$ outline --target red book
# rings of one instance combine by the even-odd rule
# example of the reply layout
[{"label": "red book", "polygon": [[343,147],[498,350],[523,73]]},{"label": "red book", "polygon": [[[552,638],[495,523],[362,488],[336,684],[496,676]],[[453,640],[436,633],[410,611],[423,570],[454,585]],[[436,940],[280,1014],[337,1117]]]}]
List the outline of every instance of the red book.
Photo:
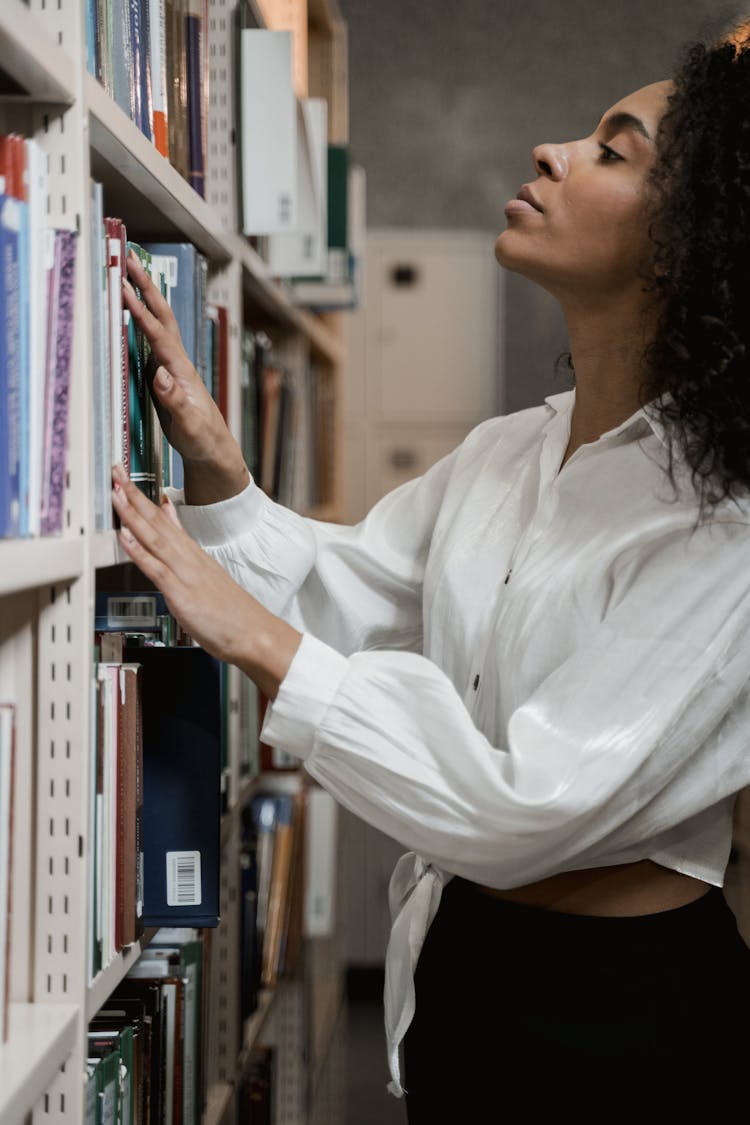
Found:
[{"label": "red book", "polygon": [[118,669],[118,714],[117,769],[118,798],[117,806],[116,895],[115,945],[118,949],[135,942],[142,931],[140,920],[142,913],[142,890],[140,886],[140,874],[142,867],[139,852],[142,848],[142,727],[140,713],[140,664],[125,664]]}]

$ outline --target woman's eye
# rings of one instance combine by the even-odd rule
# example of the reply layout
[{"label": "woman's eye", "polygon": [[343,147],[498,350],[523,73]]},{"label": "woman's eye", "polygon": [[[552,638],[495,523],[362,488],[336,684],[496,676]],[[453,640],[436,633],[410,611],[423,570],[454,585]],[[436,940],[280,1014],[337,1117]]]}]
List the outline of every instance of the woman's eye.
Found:
[{"label": "woman's eye", "polygon": [[619,154],[608,145],[602,142],[599,142],[600,152],[599,161],[605,163],[618,161],[623,159]]}]

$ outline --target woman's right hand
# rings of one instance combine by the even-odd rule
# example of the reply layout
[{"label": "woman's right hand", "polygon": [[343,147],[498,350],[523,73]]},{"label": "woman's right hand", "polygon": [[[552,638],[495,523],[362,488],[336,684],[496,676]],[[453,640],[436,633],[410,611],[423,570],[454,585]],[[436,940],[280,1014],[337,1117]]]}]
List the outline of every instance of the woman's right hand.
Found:
[{"label": "woman's right hand", "polygon": [[249,474],[240,450],[215,402],[185,352],[175,317],[169,305],[132,251],[127,257],[127,272],[142,294],[140,301],[128,279],[123,278],[123,299],[134,320],[148,340],[152,355],[150,389],[162,427],[170,444],[181,454],[184,463],[186,503],[210,504],[237,494],[248,484]]}]

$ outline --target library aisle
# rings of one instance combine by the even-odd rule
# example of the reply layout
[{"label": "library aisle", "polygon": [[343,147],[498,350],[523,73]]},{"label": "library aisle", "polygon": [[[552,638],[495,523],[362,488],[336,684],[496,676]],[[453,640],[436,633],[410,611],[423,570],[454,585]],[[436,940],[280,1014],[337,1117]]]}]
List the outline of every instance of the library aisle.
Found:
[{"label": "library aisle", "polygon": [[383,1030],[383,1009],[380,1000],[350,998],[347,1005],[346,1119],[346,1125],[406,1125],[406,1110],[404,1099],[397,1099],[387,1092],[386,1086],[389,1079]]}]

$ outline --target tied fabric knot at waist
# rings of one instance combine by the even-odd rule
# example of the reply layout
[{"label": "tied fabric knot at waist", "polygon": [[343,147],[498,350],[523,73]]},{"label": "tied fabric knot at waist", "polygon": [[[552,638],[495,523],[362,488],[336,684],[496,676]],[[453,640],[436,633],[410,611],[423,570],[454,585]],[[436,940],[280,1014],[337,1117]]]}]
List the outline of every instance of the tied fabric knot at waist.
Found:
[{"label": "tied fabric knot at waist", "polygon": [[427,862],[415,852],[409,852],[402,856],[396,864],[389,883],[389,904],[392,925],[386,954],[385,967],[384,1007],[389,1069],[392,1075],[387,1090],[398,1098],[404,1094],[400,1074],[399,1047],[414,1016],[416,1004],[414,974],[427,932],[437,912],[444,886],[452,877]]}]

